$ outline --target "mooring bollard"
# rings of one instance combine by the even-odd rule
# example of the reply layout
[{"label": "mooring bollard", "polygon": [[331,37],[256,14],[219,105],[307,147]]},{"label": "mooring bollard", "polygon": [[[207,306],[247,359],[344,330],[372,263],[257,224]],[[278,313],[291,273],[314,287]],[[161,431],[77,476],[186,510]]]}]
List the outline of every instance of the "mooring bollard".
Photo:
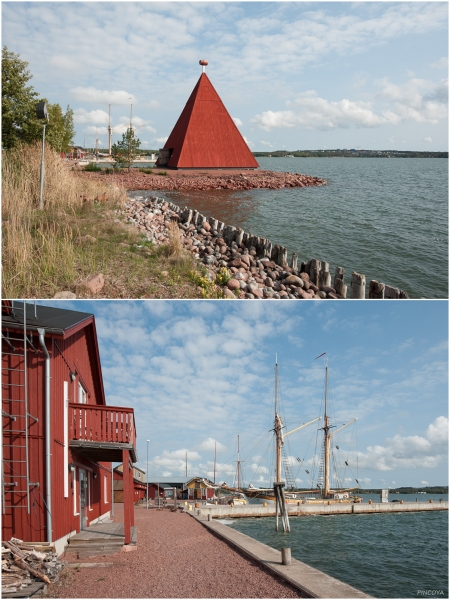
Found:
[{"label": "mooring bollard", "polygon": [[298,258],[296,253],[294,253],[292,254],[291,263],[291,269],[296,270],[297,270],[297,258]]},{"label": "mooring bollard", "polygon": [[201,510],[197,510],[197,515],[201,515]]},{"label": "mooring bollard", "polygon": [[208,521],[211,521],[212,519],[212,514],[210,513],[208,513],[207,518]]},{"label": "mooring bollard", "polygon": [[291,565],[291,548],[281,548],[281,552],[282,562],[283,565]]}]

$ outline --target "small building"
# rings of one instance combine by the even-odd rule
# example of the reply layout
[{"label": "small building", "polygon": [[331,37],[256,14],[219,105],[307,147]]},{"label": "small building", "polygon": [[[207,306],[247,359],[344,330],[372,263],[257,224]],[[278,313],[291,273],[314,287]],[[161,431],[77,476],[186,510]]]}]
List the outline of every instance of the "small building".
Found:
[{"label": "small building", "polygon": [[190,500],[206,500],[211,499],[215,496],[215,492],[218,486],[206,478],[194,477],[185,484],[183,488],[183,499]]},{"label": "small building", "polygon": [[159,498],[164,499],[173,499],[173,490],[174,488],[167,484],[151,482],[150,481],[148,485],[149,495],[149,499],[154,499],[152,500],[158,499],[158,490],[159,492]]},{"label": "small building", "polygon": [[[133,500],[135,504],[146,498],[146,493],[145,472],[133,465]],[[122,464],[114,468],[113,475],[114,503],[124,503],[124,492],[123,469],[123,464]]]},{"label": "small building", "polygon": [[54,543],[58,554],[62,553],[69,537],[110,514],[112,502],[112,462],[122,462],[126,467],[124,482],[124,525],[125,543],[130,544],[134,517],[132,485],[132,463],[137,462],[134,412],[131,407],[108,406],[106,402],[95,322],[93,314],[2,299],[2,506],[2,539],[18,538],[25,541]]},{"label": "small building", "polygon": [[163,148],[159,150],[156,166],[175,169],[255,169],[259,166],[247,144],[205,72],[206,61],[202,60],[203,71],[182,112]]}]

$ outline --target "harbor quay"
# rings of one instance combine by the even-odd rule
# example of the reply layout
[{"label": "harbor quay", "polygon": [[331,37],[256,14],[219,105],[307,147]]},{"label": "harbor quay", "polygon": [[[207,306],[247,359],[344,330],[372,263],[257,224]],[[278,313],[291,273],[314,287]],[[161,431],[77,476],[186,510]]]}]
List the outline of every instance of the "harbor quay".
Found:
[{"label": "harbor quay", "polygon": [[[47,588],[46,598],[339,598],[370,598],[365,593],[300,561],[291,558],[290,564],[282,564],[282,553],[229,527],[188,510],[173,509],[172,503],[161,509],[141,503],[135,507],[135,522],[138,532],[135,546],[115,547],[112,552],[87,549],[80,553],[67,551],[62,559],[67,565],[57,582]],[[120,523],[123,519],[123,505],[115,503],[113,521]]]},{"label": "harbor quay", "polygon": [[[311,504],[299,502],[295,504],[287,504],[288,516],[328,515],[347,514],[363,514],[411,512],[425,511],[448,510],[448,501],[438,502],[431,501],[429,502],[361,503],[319,503]],[[184,509],[194,511],[197,515],[206,517],[210,514],[213,519],[260,517],[275,517],[275,503],[268,504],[248,504],[243,506],[219,505],[186,505]]]}]

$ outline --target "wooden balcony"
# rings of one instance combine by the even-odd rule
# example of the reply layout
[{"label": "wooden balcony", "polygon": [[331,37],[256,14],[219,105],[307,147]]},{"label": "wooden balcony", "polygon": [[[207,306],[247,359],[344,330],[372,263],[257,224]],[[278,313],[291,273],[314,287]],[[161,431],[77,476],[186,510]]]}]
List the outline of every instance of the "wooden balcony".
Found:
[{"label": "wooden balcony", "polygon": [[136,433],[133,409],[122,407],[69,403],[69,444],[74,450],[92,460],[108,462],[122,462],[122,450],[129,450],[133,462],[137,462],[136,445]]}]

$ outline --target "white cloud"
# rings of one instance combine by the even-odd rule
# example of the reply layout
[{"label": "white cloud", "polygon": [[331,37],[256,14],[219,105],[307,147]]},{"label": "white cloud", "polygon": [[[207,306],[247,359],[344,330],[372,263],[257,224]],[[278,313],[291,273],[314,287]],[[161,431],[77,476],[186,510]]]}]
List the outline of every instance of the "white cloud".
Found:
[{"label": "white cloud", "polygon": [[422,480],[420,483],[425,486],[429,485],[428,481]]},{"label": "white cloud", "polygon": [[447,118],[448,90],[448,80],[444,79],[437,82],[433,82],[417,78],[413,78],[403,85],[396,85],[386,78],[380,81],[382,88],[379,97],[393,101],[392,111],[396,116],[399,122],[402,121],[427,122],[436,124],[442,119]]},{"label": "white cloud", "polygon": [[244,135],[243,138],[246,143],[250,148],[253,147],[254,147],[254,143],[248,140],[247,139]]},{"label": "white cloud", "polygon": [[264,146],[271,148],[273,148],[273,145],[269,142],[261,140],[260,143]]},{"label": "white cloud", "polygon": [[237,127],[241,127],[243,126],[243,122],[241,121],[242,120],[236,117],[232,117],[233,120]]},{"label": "white cloud", "polygon": [[218,453],[226,450],[226,446],[225,446],[213,438],[210,437],[205,440],[198,446],[199,450],[210,451],[214,451],[215,447]]},{"label": "white cloud", "polygon": [[104,104],[115,104],[130,105],[131,103],[135,103],[135,97],[131,93],[121,90],[111,91],[105,90],[101,90],[91,87],[75,87],[70,90],[75,99],[85,102]]},{"label": "white cloud", "polygon": [[383,87],[377,98],[390,102],[377,112],[373,107],[373,103],[359,100],[353,101],[346,98],[338,101],[331,101],[319,97],[313,89],[302,93],[293,101],[287,101],[288,110],[275,111],[269,110],[254,116],[249,122],[265,130],[297,128],[325,130],[356,128],[369,128],[387,124],[395,125],[405,121],[426,122],[435,124],[447,117],[448,87],[448,80],[433,82],[414,78],[402,86],[393,84],[386,78],[378,83]]},{"label": "white cloud", "polygon": [[[389,471],[401,468],[411,469],[420,468],[435,468],[447,457],[448,445],[448,417],[441,416],[428,426],[425,437],[417,435],[404,437],[397,434],[392,438],[388,438],[385,445],[368,446],[366,453],[358,452],[358,461],[360,468],[371,469],[382,471]],[[357,453],[350,453],[355,460]]]},{"label": "white cloud", "polygon": [[95,110],[88,112],[83,108],[79,108],[74,110],[74,123],[87,124],[108,124],[108,113],[102,110]]},{"label": "white cloud", "polygon": [[153,100],[143,105],[146,107],[144,108],[154,109],[158,109],[162,107],[162,105],[159,101]]},{"label": "white cloud", "polygon": [[431,143],[432,142],[432,138],[430,137],[426,137],[422,140],[428,143]]},{"label": "white cloud", "polygon": [[155,138],[151,141],[155,141],[160,144],[165,144],[168,138],[168,136],[164,137],[161,137]]},{"label": "white cloud", "polygon": [[442,58],[435,62],[436,63],[431,64],[431,67],[435,69],[444,69],[442,70],[448,71],[448,57],[442,57]]}]

